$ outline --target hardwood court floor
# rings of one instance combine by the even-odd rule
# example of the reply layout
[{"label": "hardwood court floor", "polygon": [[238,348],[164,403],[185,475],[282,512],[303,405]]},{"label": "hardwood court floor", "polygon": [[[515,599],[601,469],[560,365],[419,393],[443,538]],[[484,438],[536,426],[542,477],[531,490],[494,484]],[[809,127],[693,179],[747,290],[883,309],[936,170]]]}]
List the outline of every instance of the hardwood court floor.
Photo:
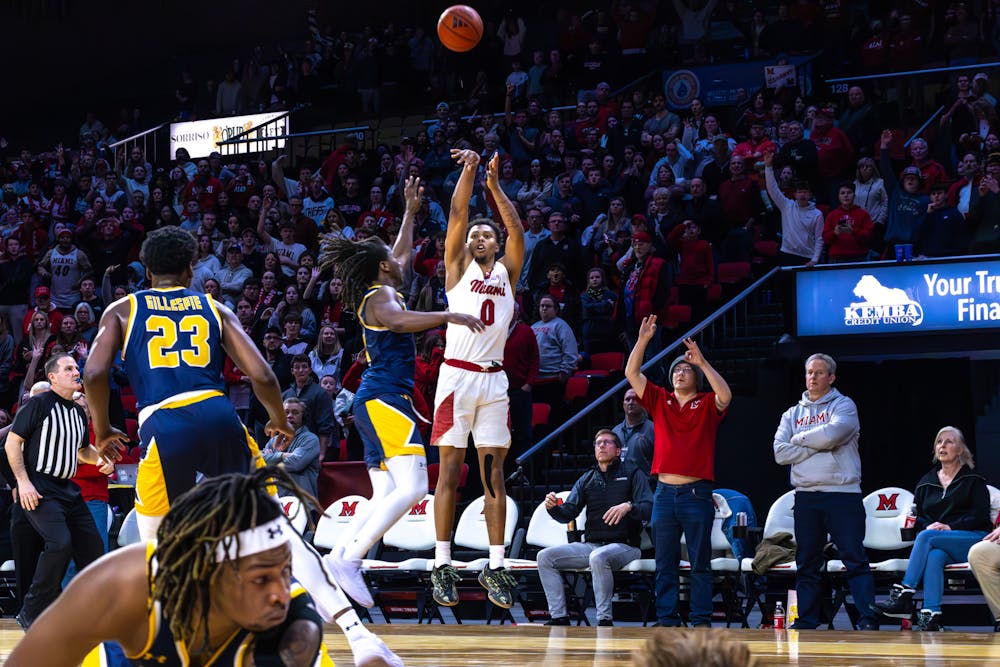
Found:
[{"label": "hardwood court floor", "polygon": [[[421,625],[400,623],[371,626],[402,658],[408,667],[461,667],[482,665],[492,667],[624,667],[630,665],[631,651],[643,643],[651,629],[632,626],[609,628],[546,627],[539,625]],[[747,643],[757,659],[757,666],[786,665],[837,667],[927,666],[942,667],[981,665],[1000,665],[1000,637],[990,633],[923,633],[892,631],[870,632],[814,631],[732,630],[732,636]],[[346,641],[336,626],[327,626],[324,639],[336,664],[345,667],[353,664]],[[6,658],[23,633],[12,619],[0,619],[0,662]]]}]

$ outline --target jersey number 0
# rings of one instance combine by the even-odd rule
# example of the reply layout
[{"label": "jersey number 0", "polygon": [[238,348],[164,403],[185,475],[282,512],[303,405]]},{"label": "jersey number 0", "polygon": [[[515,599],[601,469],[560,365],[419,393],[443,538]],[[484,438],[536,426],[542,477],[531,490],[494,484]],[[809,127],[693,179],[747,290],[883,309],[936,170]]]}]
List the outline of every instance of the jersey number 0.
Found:
[{"label": "jersey number 0", "polygon": [[[210,330],[208,321],[200,315],[186,315],[178,323],[169,318],[159,315],[153,315],[146,319],[146,332],[154,334],[147,342],[148,357],[151,368],[178,368],[182,360],[187,366],[204,367],[210,363],[210,352],[208,341]],[[178,330],[183,333],[190,334],[190,345],[175,349],[178,345]]]},{"label": "jersey number 0", "polygon": [[482,303],[480,317],[479,319],[484,323],[482,324],[489,326],[493,324],[495,320],[495,302],[491,299],[485,299]]}]

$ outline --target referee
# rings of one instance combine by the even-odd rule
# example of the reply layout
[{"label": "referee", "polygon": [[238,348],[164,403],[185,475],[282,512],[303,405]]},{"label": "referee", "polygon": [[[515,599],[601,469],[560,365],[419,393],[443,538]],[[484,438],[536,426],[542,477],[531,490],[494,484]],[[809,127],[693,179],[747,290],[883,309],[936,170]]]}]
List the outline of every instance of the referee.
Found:
[{"label": "referee", "polygon": [[98,465],[98,452],[88,445],[88,422],[85,411],[73,401],[73,394],[81,387],[80,374],[75,360],[70,355],[56,355],[45,363],[45,372],[52,389],[28,401],[17,413],[4,447],[17,482],[19,501],[29,521],[45,544],[36,566],[35,573],[16,620],[25,630],[61,592],[61,581],[72,557],[80,570],[103,554],[104,548],[93,517],[83,499],[79,487],[71,481],[76,471],[78,460]]}]

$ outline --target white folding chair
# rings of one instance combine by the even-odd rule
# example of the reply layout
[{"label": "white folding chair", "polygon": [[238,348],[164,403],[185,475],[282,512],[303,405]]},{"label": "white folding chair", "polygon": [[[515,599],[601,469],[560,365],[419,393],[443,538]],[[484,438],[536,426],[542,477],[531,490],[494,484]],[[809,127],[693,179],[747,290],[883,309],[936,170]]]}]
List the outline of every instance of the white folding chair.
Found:
[{"label": "white folding chair", "polygon": [[[533,511],[525,536],[525,543],[529,546],[539,549],[555,546],[568,544],[568,534],[566,524],[562,524],[551,517],[547,510],[543,500]],[[517,558],[509,558],[506,562],[509,569],[513,571],[528,571],[537,570],[537,564],[536,560]],[[577,530],[584,530],[586,522],[586,512],[584,508],[575,519]],[[560,501],[565,501],[571,491],[563,491],[555,494]]]},{"label": "white folding chair", "polygon": [[141,540],[137,524],[136,511],[133,507],[126,516],[118,533],[117,540],[119,546],[123,547],[140,542]]},{"label": "white folding chair", "polygon": [[[436,541],[434,514],[434,495],[428,494],[417,503],[386,532],[382,539],[383,545],[404,551],[421,552],[433,549]],[[384,560],[364,559],[362,567],[366,572],[427,572],[433,568],[433,558],[409,558],[397,562]]]},{"label": "white folding chair", "polygon": [[294,529],[300,534],[304,534],[308,524],[308,509],[304,508],[300,500],[294,496],[283,496],[278,499],[283,511],[288,518]]},{"label": "white folding chair", "polygon": [[[486,526],[485,505],[485,496],[481,496],[471,502],[462,513],[456,527],[454,541],[456,546],[469,550],[488,552],[490,544]],[[506,519],[504,529],[504,546],[510,546],[519,516],[518,508],[512,497],[506,496]],[[473,571],[478,572],[488,565],[488,558],[481,557],[468,561],[453,561],[453,565],[459,572],[466,571]]]},{"label": "white folding chair", "polygon": [[348,495],[334,501],[324,512],[317,524],[313,544],[319,549],[330,550],[335,546],[342,531],[350,524],[355,521],[370,500],[360,495]]}]

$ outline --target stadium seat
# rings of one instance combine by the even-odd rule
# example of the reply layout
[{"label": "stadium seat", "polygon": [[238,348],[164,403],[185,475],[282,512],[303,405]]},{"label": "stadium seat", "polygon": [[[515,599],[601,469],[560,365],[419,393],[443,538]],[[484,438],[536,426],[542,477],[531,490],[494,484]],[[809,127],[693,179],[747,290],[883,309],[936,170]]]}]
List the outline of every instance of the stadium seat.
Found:
[{"label": "stadium seat", "polygon": [[[543,501],[537,505],[531,517],[526,531],[519,529],[512,545],[512,558],[507,559],[507,566],[515,576],[519,576],[519,586],[522,608],[529,621],[550,619],[547,605],[541,606],[530,603],[534,600],[544,600],[544,594],[538,580],[531,573],[537,573],[537,561],[522,556],[528,556],[529,547],[535,553],[544,548],[568,544],[567,525],[556,521],[549,514]],[[572,616],[578,619],[578,623],[588,623],[585,614],[585,596],[578,596],[574,594],[578,577],[585,575],[589,568],[564,572],[564,576],[567,580],[568,607]],[[575,519],[577,530],[584,530],[586,522],[586,512],[585,507]],[[568,498],[570,491],[556,492],[560,504]],[[520,538],[523,534],[523,546]]]},{"label": "stadium seat", "polygon": [[141,541],[137,524],[136,511],[133,507],[126,516],[122,524],[118,534],[117,540],[119,547],[124,547]]},{"label": "stadium seat", "polygon": [[777,254],[779,249],[779,245],[776,241],[760,240],[753,243],[753,254],[762,257],[775,257]]},{"label": "stadium seat", "polygon": [[692,310],[690,306],[682,305],[671,305],[666,307],[663,326],[674,330],[684,324],[690,323],[692,319]]},{"label": "stadium seat", "polygon": [[572,407],[573,403],[576,399],[586,399],[589,382],[587,377],[574,376],[568,378],[565,386],[564,397],[565,402]]},{"label": "stadium seat", "polygon": [[532,403],[532,427],[548,424],[551,408],[548,404],[540,403]]},{"label": "stadium seat", "polygon": [[591,368],[595,370],[605,370],[611,372],[623,372],[625,360],[625,353],[617,352],[594,353],[590,358]]},{"label": "stadium seat", "polygon": [[[434,548],[436,538],[434,518],[434,495],[427,494],[390,528],[381,539],[383,547],[397,549],[400,556],[411,556],[395,560],[384,558],[363,560],[362,569],[366,573],[373,588],[375,601],[387,622],[394,617],[412,616],[412,608],[417,607],[417,621],[438,619],[443,623],[443,619],[432,599],[428,574],[433,569],[434,557],[427,557]],[[412,556],[424,552],[424,557]]]},{"label": "stadium seat", "polygon": [[294,496],[283,496],[278,498],[282,509],[292,525],[299,534],[304,534],[309,522],[308,510],[304,508],[300,500]]},{"label": "stadium seat", "polygon": [[[740,568],[746,580],[748,593],[743,611],[744,623],[754,604],[758,605],[766,618],[770,613],[766,605],[768,591],[782,592],[794,587],[794,579],[797,569],[795,561],[774,564],[764,575],[759,576],[755,574],[752,568],[753,559],[748,557],[742,560]],[[793,513],[795,494],[794,490],[787,492],[774,501],[769,510],[763,528],[762,537],[766,539],[782,532],[791,533],[794,541],[794,517]]]},{"label": "stadium seat", "polygon": [[719,284],[730,285],[737,284],[748,278],[751,274],[751,266],[749,262],[729,262],[727,263],[719,263],[717,272]]},{"label": "stadium seat", "polygon": [[317,523],[313,543],[318,549],[329,550],[334,547],[342,530],[361,516],[365,507],[370,500],[366,497],[354,494],[342,497],[328,505]]},{"label": "stadium seat", "polygon": [[338,498],[349,495],[359,495],[367,499],[372,496],[372,489],[370,479],[367,472],[367,465],[362,461],[322,462],[318,480],[317,497],[323,507],[328,507]]}]

